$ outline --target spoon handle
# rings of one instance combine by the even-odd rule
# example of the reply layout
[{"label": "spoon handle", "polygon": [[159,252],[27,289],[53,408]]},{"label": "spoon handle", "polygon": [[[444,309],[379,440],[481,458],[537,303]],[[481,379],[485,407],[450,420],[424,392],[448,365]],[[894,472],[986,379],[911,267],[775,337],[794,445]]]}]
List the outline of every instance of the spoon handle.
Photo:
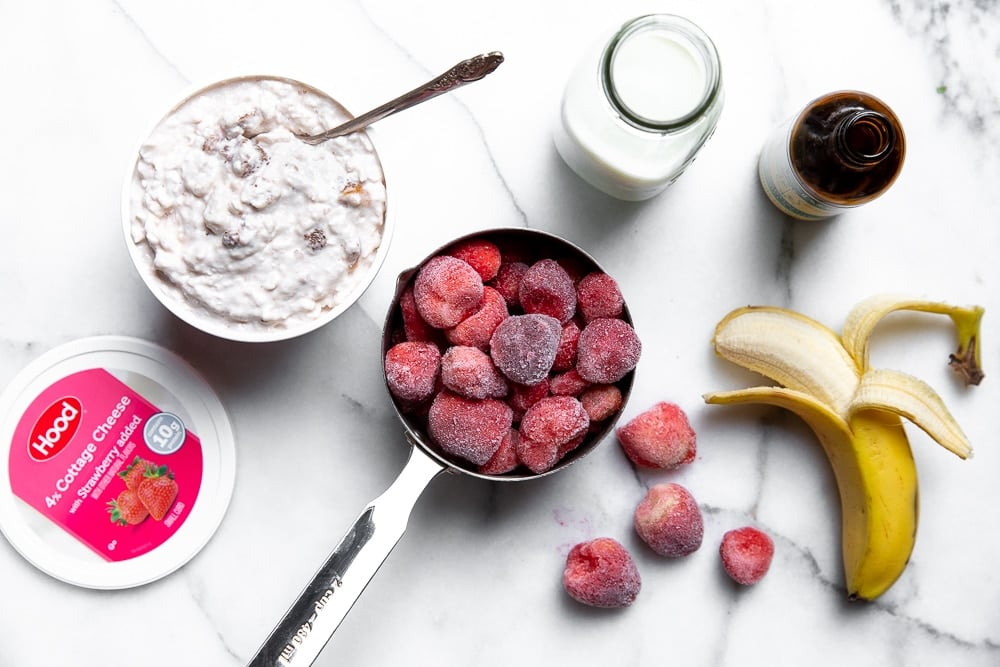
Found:
[{"label": "spoon handle", "polygon": [[356,131],[386,117],[464,85],[481,79],[498,68],[505,58],[500,52],[489,52],[462,61],[432,80],[374,109],[343,124],[318,134],[301,137],[306,143],[315,145],[324,141]]},{"label": "spoon handle", "polygon": [[307,667],[314,662],[341,622],[403,534],[413,506],[427,484],[445,470],[444,466],[416,447],[411,447],[411,454],[408,462],[393,484],[378,498],[368,505],[250,661],[247,667]]}]

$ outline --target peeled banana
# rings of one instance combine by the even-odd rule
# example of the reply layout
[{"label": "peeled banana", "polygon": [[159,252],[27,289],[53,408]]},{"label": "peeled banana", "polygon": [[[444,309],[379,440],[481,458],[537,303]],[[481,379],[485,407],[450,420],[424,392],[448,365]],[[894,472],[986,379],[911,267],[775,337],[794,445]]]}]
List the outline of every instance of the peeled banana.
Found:
[{"label": "peeled banana", "polygon": [[886,592],[902,573],[914,548],[918,514],[918,488],[915,462],[901,419],[906,418],[947,449],[965,460],[973,451],[965,434],[936,392],[922,380],[898,371],[869,367],[868,340],[879,321],[893,311],[908,310],[948,315],[955,325],[959,345],[949,362],[968,384],[978,384],[983,378],[978,350],[982,307],[958,307],[943,303],[879,295],[859,303],[848,315],[842,335],[802,314],[778,307],[746,307],[733,310],[717,325],[713,341],[718,356],[768,377],[780,385],[705,394],[707,404],[768,404],[793,411],[816,433],[833,469],[840,496],[843,527],[842,542],[846,589],[851,600],[872,600]]}]

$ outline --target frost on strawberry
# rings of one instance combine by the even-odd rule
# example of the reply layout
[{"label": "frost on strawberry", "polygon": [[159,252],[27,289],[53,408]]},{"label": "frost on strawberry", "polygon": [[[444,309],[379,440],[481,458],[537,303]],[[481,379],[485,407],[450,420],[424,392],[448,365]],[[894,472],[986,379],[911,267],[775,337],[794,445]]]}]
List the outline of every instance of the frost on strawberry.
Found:
[{"label": "frost on strawberry", "polygon": [[748,526],[726,532],[720,546],[720,556],[725,570],[734,581],[745,586],[753,585],[762,579],[769,570],[774,553],[774,544],[770,537],[758,529]]},{"label": "frost on strawberry", "polygon": [[563,576],[563,585],[570,597],[586,605],[604,608],[621,608],[630,606],[636,599],[641,588],[641,578],[633,557],[622,544],[611,538],[603,537],[575,545],[568,554]]}]

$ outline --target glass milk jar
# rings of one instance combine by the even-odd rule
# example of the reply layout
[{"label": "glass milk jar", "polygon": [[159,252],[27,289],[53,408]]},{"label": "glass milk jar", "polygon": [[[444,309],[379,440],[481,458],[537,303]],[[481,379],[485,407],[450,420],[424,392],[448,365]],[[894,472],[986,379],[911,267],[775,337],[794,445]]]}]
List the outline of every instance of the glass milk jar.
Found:
[{"label": "glass milk jar", "polygon": [[601,42],[584,57],[573,72],[564,91],[554,142],[562,158],[580,177],[603,192],[620,199],[636,201],[648,199],[663,191],[682,173],[714,131],[722,109],[724,99],[720,60],[714,44],[700,28],[682,17],[656,13],[625,22],[609,40]]}]

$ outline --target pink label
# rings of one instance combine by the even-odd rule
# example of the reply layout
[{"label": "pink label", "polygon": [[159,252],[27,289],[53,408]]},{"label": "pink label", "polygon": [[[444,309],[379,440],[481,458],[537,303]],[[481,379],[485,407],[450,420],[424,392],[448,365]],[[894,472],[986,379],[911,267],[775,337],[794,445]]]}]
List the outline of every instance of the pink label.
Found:
[{"label": "pink label", "polygon": [[200,439],[187,429],[180,418],[153,405],[105,369],[90,369],[62,378],[38,395],[22,416],[14,432],[9,459],[11,489],[14,494],[110,562],[126,560],[151,551],[169,539],[186,520],[194,506],[201,485],[203,465]]}]

